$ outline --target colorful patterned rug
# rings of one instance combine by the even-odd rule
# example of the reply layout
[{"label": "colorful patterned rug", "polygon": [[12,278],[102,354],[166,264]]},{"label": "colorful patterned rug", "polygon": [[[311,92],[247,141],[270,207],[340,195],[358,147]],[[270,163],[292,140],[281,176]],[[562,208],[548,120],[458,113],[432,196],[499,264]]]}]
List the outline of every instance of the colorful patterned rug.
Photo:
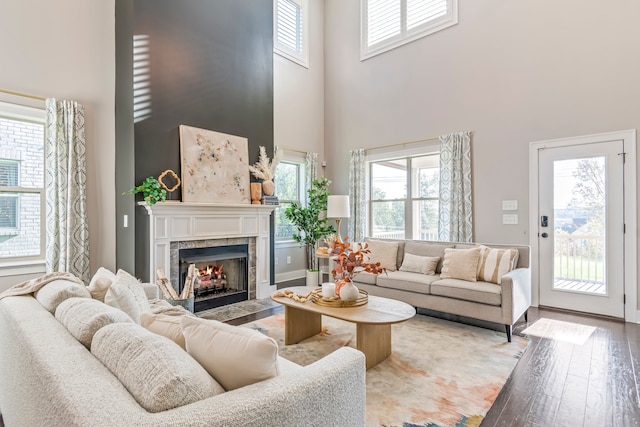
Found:
[{"label": "colorful patterned rug", "polygon": [[[409,320],[392,326],[392,354],[388,359],[367,371],[367,426],[442,427],[447,426],[466,427],[479,425],[529,343],[525,338],[514,336],[512,343],[508,343],[504,333],[420,315]],[[323,316],[323,332],[298,344],[284,346],[284,314],[278,314],[243,325],[275,338],[279,345],[281,356],[301,365],[310,364],[342,346],[355,346],[355,324]]]}]

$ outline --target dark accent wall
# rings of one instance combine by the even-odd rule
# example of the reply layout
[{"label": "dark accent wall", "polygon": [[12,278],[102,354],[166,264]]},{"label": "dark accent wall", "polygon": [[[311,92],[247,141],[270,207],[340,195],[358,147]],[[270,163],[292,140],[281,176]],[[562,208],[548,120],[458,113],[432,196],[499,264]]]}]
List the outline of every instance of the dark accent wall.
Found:
[{"label": "dark accent wall", "polygon": [[[246,137],[249,141],[249,162],[256,162],[260,145],[265,146],[268,153],[273,151],[273,0],[134,0],[130,11],[132,24],[129,36],[143,35],[149,38],[149,65],[147,75],[150,86],[150,111],[147,117],[133,125],[134,157],[134,180],[136,184],[149,176],[159,176],[165,169],[171,169],[180,175],[180,158],[179,125],[183,124]],[[149,281],[148,272],[148,233],[143,210],[139,207],[136,211],[135,244],[136,259],[135,266],[136,276]],[[117,83],[116,106],[123,102],[134,103],[131,95]],[[116,34],[126,23],[126,19],[116,13]],[[117,50],[126,50],[122,43],[117,43]],[[179,189],[172,196],[175,200],[180,198]],[[119,4],[125,0],[117,0],[116,12]],[[118,62],[118,70],[125,67]]]}]

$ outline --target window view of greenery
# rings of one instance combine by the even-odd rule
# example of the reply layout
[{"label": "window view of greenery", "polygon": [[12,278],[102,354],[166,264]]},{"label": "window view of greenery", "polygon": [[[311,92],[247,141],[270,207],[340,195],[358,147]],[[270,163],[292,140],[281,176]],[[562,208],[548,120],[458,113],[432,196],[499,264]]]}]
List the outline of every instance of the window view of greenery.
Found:
[{"label": "window view of greenery", "polygon": [[[605,279],[605,202],[606,198],[605,187],[605,157],[563,160],[554,162],[554,232],[555,256],[554,269],[556,282],[570,280],[575,281],[603,283]],[[598,293],[605,293],[607,289],[603,286],[592,290]]]},{"label": "window view of greenery", "polygon": [[[370,185],[371,193],[370,200],[371,226],[369,234],[371,237],[390,238],[407,238],[427,240],[437,240],[438,234],[439,165],[439,159],[438,155],[423,156],[383,161],[372,162],[370,166]],[[411,197],[406,196],[411,193]]]},{"label": "window view of greenery", "polygon": [[299,201],[300,191],[300,179],[301,165],[294,163],[283,161],[278,164],[275,174],[276,194],[279,200],[279,205],[275,211],[275,236],[276,240],[290,240],[295,228],[286,217],[284,213],[286,209],[294,202]]}]

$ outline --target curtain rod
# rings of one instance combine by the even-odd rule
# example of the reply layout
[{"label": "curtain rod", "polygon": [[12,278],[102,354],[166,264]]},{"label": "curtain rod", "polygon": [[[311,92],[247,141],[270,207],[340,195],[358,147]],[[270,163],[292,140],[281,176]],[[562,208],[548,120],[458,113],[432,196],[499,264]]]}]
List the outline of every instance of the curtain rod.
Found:
[{"label": "curtain rod", "polygon": [[3,93],[16,96],[33,99],[41,101],[46,101],[46,98],[36,96],[7,90],[1,89],[0,88],[0,92]]},{"label": "curtain rod", "polygon": [[365,151],[375,150],[393,147],[422,142],[430,141],[435,140],[439,140],[440,137],[429,137],[431,138],[426,138],[399,143],[386,145],[382,146],[373,147],[365,149]]}]

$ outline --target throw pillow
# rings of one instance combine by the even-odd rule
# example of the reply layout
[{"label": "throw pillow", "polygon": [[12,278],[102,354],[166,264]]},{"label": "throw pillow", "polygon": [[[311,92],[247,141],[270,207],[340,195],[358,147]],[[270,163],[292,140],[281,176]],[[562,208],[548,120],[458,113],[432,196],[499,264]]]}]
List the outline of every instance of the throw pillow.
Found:
[{"label": "throw pillow", "polygon": [[91,298],[91,294],[90,293],[85,285],[72,282],[65,280],[54,280],[35,292],[35,298],[50,312],[54,314],[58,305],[67,299],[72,297]]},{"label": "throw pillow", "polygon": [[110,370],[143,408],[152,413],[164,411],[198,401],[224,392],[223,388],[189,355],[168,339],[152,333],[137,325],[129,323],[115,323],[103,327],[95,334],[91,347],[91,353]]},{"label": "throw pillow", "polygon": [[112,272],[104,267],[100,267],[91,279],[88,288],[93,298],[100,301],[104,302],[104,298],[106,293],[108,289],[111,285],[116,279],[116,275]]},{"label": "throw pillow", "polygon": [[180,346],[182,349],[186,349],[184,335],[183,335],[180,322],[181,316],[161,314],[160,313],[156,314],[149,312],[142,312],[140,316],[141,324],[143,327],[152,332],[165,337],[171,340]]},{"label": "throw pillow", "polygon": [[150,311],[150,305],[142,285],[139,281],[124,270],[118,270],[114,283],[110,286],[105,295],[105,303],[121,310],[128,314],[135,323],[140,324],[140,313],[144,311]]},{"label": "throw pillow", "polygon": [[481,256],[479,261],[477,278],[479,280],[499,284],[501,283],[502,276],[514,269],[517,264],[519,253],[517,249],[502,249],[490,248],[486,246],[481,246]]},{"label": "throw pillow", "polygon": [[458,279],[475,282],[477,281],[477,277],[478,267],[481,249],[479,246],[475,248],[467,249],[456,249],[448,248],[444,250],[444,261],[440,278],[447,278]]},{"label": "throw pillow", "polygon": [[367,262],[380,262],[381,267],[385,268],[389,271],[396,271],[397,267],[397,262],[398,242],[391,242],[376,240],[368,240],[366,243],[368,244],[368,248],[371,252],[368,256]]},{"label": "throw pillow", "polygon": [[55,311],[55,317],[69,332],[73,336],[82,344],[89,349],[95,333],[101,328],[109,324],[118,322],[129,323],[133,322],[129,316],[123,312],[94,299],[86,298],[69,298],[60,304]]},{"label": "throw pillow", "polygon": [[192,356],[228,391],[268,379],[279,375],[278,358],[278,346],[275,340],[251,329],[229,325],[217,321],[187,316],[181,318],[182,329],[185,339],[187,352]]},{"label": "throw pillow", "polygon": [[399,270],[402,271],[419,273],[428,275],[432,275],[432,276],[436,274],[436,269],[440,259],[439,257],[430,257],[420,256],[409,253],[405,253],[402,265]]}]

